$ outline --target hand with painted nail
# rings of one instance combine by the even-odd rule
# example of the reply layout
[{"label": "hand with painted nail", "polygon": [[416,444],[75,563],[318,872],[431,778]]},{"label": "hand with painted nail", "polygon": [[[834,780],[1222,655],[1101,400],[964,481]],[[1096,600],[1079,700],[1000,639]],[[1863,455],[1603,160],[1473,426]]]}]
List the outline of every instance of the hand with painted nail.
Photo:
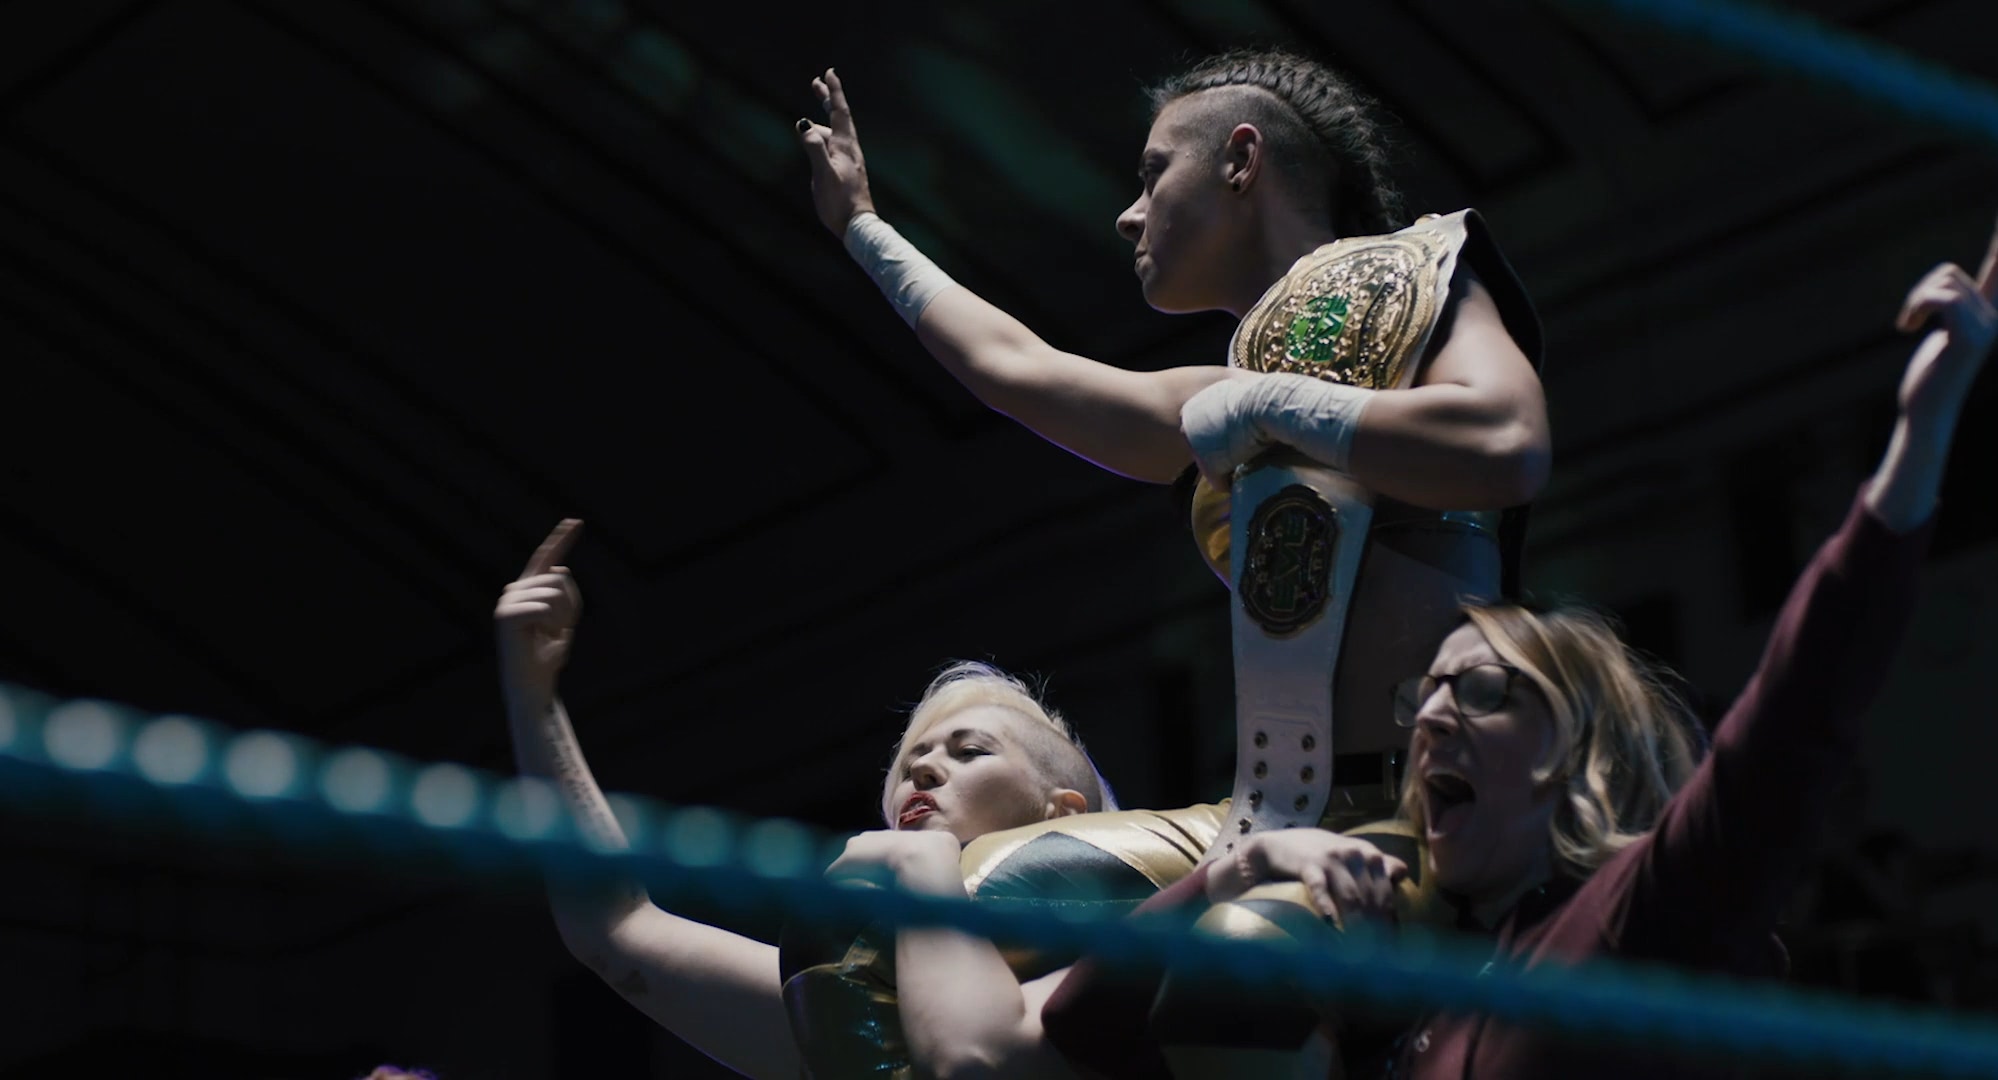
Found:
[{"label": "hand with painted nail", "polygon": [[844,237],[849,220],[859,213],[874,212],[864,160],[848,103],[838,75],[830,68],[820,77],[811,84],[828,121],[822,125],[803,118],[795,124],[804,144],[811,172],[811,188],[817,216],[835,236]]}]

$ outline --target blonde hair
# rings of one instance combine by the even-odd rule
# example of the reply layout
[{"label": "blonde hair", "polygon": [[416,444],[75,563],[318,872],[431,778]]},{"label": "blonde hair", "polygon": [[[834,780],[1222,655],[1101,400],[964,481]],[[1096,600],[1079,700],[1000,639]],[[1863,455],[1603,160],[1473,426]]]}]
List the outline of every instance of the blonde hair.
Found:
[{"label": "blonde hair", "polygon": [[1058,712],[1049,708],[1026,682],[987,663],[960,660],[947,666],[933,679],[914,708],[896,745],[882,795],[884,820],[893,821],[892,808],[888,805],[899,779],[902,757],[913,739],[938,721],[971,707],[990,706],[1006,709],[1030,721],[1030,729],[1036,733],[1022,746],[1037,774],[1054,788],[1070,788],[1083,794],[1088,812],[1117,809],[1115,797],[1072,727]]},{"label": "blonde hair", "polygon": [[[1472,602],[1461,607],[1465,622],[1477,628],[1501,659],[1519,669],[1547,704],[1554,728],[1551,751],[1532,776],[1536,783],[1558,785],[1564,790],[1549,826],[1556,866],[1583,878],[1652,828],[1672,795],[1689,779],[1702,753],[1697,717],[1669,683],[1666,669],[1629,648],[1606,615],[1575,605],[1538,613],[1518,604]],[[1421,826],[1421,799],[1411,799],[1417,782],[1412,771],[1402,787],[1402,814]]]}]

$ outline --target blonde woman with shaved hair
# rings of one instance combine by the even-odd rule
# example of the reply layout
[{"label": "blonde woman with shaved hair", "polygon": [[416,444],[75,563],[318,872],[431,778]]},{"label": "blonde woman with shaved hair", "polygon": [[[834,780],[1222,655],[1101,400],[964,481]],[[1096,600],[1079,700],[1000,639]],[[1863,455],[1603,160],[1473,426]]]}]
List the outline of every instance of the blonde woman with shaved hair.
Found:
[{"label": "blonde woman with shaved hair", "polygon": [[[882,811],[888,829],[856,835],[829,875],[898,879],[905,885],[966,895],[1059,897],[1044,872],[1094,867],[1092,899],[1132,906],[1190,870],[1219,824],[1212,806],[1164,814],[1103,812],[1116,804],[1072,728],[1023,682],[987,664],[958,663],[935,678],[911,714],[884,785]],[[903,942],[873,932],[801,933],[781,948],[668,913],[635,881],[605,888],[550,887],[556,925],[567,948],[638,1009],[709,1056],[744,1075],[791,1080],[803,1076],[888,1075],[908,1067],[901,1010],[922,1008],[942,991],[897,1008],[894,961]],[[557,687],[581,612],[581,593],[563,561],[582,523],[566,519],[555,528],[495,605],[502,681],[512,739],[522,774],[547,779],[580,834],[601,847],[621,849],[627,840],[585,761]],[[901,966],[919,987],[948,987],[967,970],[997,971],[1019,997],[1011,963],[1049,971],[1055,961],[1000,954],[986,942],[934,933],[908,936],[915,961]],[[1064,857],[1056,864],[1042,858],[1052,847]]]},{"label": "blonde woman with shaved hair", "polygon": [[[984,665],[957,665],[934,683],[913,716],[883,803],[890,828],[925,831],[951,851],[984,834],[1101,808],[1106,792],[1081,746],[1020,682]],[[711,1057],[746,1075],[796,1080],[804,1064],[790,1029],[777,947],[670,914],[652,903],[641,886],[635,883],[586,893],[551,888],[557,926],[568,949],[636,1007]],[[506,587],[496,607],[503,684],[515,750],[523,773],[550,780],[580,832],[605,847],[622,848],[626,839],[586,763],[556,688],[581,611],[581,594],[562,560],[579,533],[580,521],[561,522],[530,560],[520,578]]]},{"label": "blonde woman with shaved hair", "polygon": [[[960,662],[947,667],[932,682],[914,708],[895,750],[883,790],[882,818],[893,828],[943,828],[965,841],[1023,823],[1012,819],[1030,814],[1032,808],[1007,805],[1006,800],[1044,790],[1049,801],[1040,820],[1072,814],[1116,809],[1114,797],[1070,725],[1019,679],[981,662]],[[979,719],[1006,716],[1002,723],[1020,754],[1019,765],[1034,773],[1036,784],[999,788],[962,783],[956,792],[935,791],[933,757],[965,742],[961,736],[986,734],[985,740],[971,740],[971,752],[995,737],[978,729]],[[951,731],[940,728],[944,721],[952,721]]]}]

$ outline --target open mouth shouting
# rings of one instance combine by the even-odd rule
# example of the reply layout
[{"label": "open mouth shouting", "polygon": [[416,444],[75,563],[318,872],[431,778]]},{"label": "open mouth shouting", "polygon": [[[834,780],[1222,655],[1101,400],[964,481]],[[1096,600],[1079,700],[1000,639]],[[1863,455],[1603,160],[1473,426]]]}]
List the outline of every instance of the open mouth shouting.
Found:
[{"label": "open mouth shouting", "polygon": [[1456,770],[1448,766],[1437,765],[1429,768],[1423,776],[1423,787],[1426,810],[1426,827],[1428,838],[1432,840],[1451,835],[1461,829],[1468,819],[1476,799],[1476,789]]}]

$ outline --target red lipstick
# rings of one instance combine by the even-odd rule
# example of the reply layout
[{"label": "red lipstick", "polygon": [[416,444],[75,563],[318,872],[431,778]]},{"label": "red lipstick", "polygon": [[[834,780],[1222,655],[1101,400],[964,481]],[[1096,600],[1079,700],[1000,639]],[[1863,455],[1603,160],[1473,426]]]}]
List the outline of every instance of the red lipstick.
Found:
[{"label": "red lipstick", "polygon": [[917,792],[908,797],[901,806],[896,821],[896,828],[901,829],[909,828],[930,814],[936,812],[940,809],[935,798],[926,792]]}]

